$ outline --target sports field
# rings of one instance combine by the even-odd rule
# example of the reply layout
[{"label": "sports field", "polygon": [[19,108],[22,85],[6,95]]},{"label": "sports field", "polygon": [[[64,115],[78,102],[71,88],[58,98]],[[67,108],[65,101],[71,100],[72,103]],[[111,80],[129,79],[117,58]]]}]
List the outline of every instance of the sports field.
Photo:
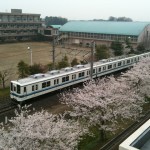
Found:
[{"label": "sports field", "polygon": [[[0,71],[7,70],[13,71],[9,74],[11,74],[11,80],[17,78],[17,65],[20,60],[22,60],[27,63],[30,64],[30,53],[28,49],[29,46],[32,50],[32,55],[33,63],[39,63],[44,65],[48,64],[52,62],[52,45],[49,43],[51,42],[23,42],[19,43],[14,43],[0,44]],[[90,49],[88,48],[84,48],[72,46],[65,45],[65,47],[63,47],[60,45],[56,45],[55,50],[55,55],[56,63],[59,61],[66,55],[68,56],[70,63],[75,57],[79,60],[78,61],[88,58],[90,53]]]}]

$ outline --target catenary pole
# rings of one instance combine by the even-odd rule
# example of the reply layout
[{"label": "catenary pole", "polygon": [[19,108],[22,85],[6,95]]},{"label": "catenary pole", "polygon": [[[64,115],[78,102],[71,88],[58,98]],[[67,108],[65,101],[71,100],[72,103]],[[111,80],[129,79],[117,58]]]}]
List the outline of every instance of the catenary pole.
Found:
[{"label": "catenary pole", "polygon": [[91,62],[90,73],[90,77],[92,81],[93,78],[93,59],[95,48],[95,42],[93,40],[91,43]]}]

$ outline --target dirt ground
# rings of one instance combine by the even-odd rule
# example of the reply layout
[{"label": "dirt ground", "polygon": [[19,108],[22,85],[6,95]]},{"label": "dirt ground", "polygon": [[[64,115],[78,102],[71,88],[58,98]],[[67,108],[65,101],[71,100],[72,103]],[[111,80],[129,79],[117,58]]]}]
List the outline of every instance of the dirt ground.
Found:
[{"label": "dirt ground", "polygon": [[[11,71],[10,75],[11,73],[10,80],[11,80],[15,79],[17,76],[17,65],[20,60],[22,60],[26,63],[30,64],[30,54],[31,54],[28,49],[29,46],[32,50],[32,55],[33,63],[39,63],[44,65],[48,64],[52,62],[52,46],[50,42],[22,42],[20,43],[14,43],[0,44],[0,71],[7,70]],[[55,57],[56,63],[60,60],[66,55],[68,56],[70,62],[76,57],[80,63],[80,60],[85,60],[89,57],[90,53],[90,48],[85,48],[74,46],[66,45],[62,47],[62,45],[56,45],[55,50]]]}]

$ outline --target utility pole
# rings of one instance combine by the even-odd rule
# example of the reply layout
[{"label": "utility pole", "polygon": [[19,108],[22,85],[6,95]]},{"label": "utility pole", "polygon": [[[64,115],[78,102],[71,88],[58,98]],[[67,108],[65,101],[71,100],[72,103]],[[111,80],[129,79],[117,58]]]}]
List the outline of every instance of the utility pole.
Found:
[{"label": "utility pole", "polygon": [[32,49],[30,47],[26,48],[30,51],[30,62],[31,60],[30,64],[32,67]]},{"label": "utility pole", "polygon": [[53,55],[52,53],[53,66],[53,69],[55,69],[55,35],[53,35],[53,41],[52,48],[53,46],[52,51]]},{"label": "utility pole", "polygon": [[92,81],[93,78],[93,59],[95,48],[95,42],[93,40],[91,43],[91,62],[90,73],[90,77]]}]

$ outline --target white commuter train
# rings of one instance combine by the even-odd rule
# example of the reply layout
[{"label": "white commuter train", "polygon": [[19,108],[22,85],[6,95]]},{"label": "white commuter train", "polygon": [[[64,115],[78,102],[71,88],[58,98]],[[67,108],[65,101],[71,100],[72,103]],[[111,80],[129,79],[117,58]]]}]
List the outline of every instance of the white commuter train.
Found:
[{"label": "white commuter train", "polygon": [[[68,67],[60,70],[56,70],[50,71],[44,74],[39,73],[39,74],[32,75],[26,78],[17,80],[15,81],[11,81],[10,91],[10,95],[11,99],[15,99],[16,101],[20,102],[48,93],[79,83],[89,80],[90,76],[90,64],[85,64],[87,65],[78,65],[74,67]],[[95,62],[93,65],[93,78],[99,77],[113,72],[127,68],[133,66],[134,63],[138,62],[141,58],[146,57],[150,57],[150,52],[142,54],[133,56],[114,60],[113,59],[109,59],[104,61]]]}]

